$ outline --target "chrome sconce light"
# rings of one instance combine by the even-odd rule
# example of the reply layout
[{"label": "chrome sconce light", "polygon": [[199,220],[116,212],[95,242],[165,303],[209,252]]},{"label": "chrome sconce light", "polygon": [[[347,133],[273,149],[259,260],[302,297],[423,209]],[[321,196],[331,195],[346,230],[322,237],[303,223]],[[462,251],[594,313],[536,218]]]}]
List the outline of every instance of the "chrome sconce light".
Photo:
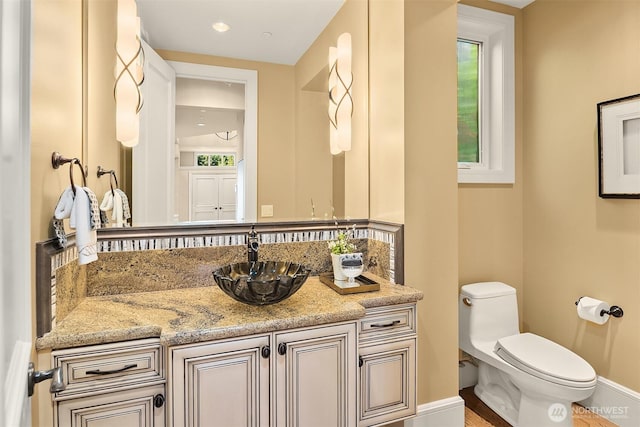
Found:
[{"label": "chrome sconce light", "polygon": [[143,71],[144,55],[140,40],[140,20],[137,14],[137,8],[134,0],[117,0],[117,28],[115,81],[114,88],[114,96],[116,104],[116,138],[123,146],[130,147],[137,145],[139,137],[139,115],[143,102],[140,86],[144,79]]},{"label": "chrome sconce light", "polygon": [[335,155],[351,149],[351,119],[353,112],[352,85],[353,84],[351,34],[349,33],[343,33],[338,38],[336,47],[329,47],[329,104],[328,111],[330,122],[330,148],[331,154]]}]

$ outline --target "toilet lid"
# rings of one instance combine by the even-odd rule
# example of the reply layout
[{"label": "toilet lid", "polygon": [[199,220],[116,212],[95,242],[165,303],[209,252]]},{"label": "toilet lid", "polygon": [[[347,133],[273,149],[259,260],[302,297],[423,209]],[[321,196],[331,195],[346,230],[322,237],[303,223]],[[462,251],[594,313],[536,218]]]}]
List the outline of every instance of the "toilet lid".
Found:
[{"label": "toilet lid", "polygon": [[591,385],[595,382],[596,376],[595,372],[589,363],[576,354],[554,342],[531,333],[523,333],[502,338],[497,341],[494,350],[501,358],[522,370],[535,376],[555,383],[577,387],[582,386],[586,387]]}]

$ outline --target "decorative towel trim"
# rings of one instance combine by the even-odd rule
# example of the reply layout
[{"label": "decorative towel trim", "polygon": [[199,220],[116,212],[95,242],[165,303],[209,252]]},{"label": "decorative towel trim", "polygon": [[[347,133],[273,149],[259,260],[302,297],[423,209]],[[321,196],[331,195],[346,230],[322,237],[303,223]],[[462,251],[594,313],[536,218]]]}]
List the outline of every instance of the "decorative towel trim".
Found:
[{"label": "decorative towel trim", "polygon": [[92,190],[87,187],[83,187],[89,199],[90,215],[90,219],[91,229],[94,230],[101,228],[101,218],[99,206],[97,198],[95,194]]},{"label": "decorative towel trim", "polygon": [[67,247],[67,236],[64,227],[63,220],[54,218],[53,216],[52,220],[52,224],[58,243],[59,247],[63,249]]},{"label": "decorative towel trim", "polygon": [[114,190],[119,193],[121,197],[122,202],[123,216],[125,226],[127,226],[127,220],[131,219],[130,206],[128,200],[128,198],[125,192],[118,188],[118,189]]}]

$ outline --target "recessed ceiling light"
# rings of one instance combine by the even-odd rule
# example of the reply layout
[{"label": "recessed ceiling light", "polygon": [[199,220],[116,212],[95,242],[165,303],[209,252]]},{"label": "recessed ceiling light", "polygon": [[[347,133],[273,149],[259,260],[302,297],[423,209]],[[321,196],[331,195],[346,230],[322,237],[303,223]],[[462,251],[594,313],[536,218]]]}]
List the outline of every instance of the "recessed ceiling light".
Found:
[{"label": "recessed ceiling light", "polygon": [[222,33],[228,31],[230,28],[231,27],[227,24],[223,22],[217,22],[213,24],[212,23],[212,28],[216,31]]},{"label": "recessed ceiling light", "polygon": [[199,122],[201,123],[197,123],[196,125],[202,127],[206,125],[205,123]]},{"label": "recessed ceiling light", "polygon": [[263,37],[266,38],[270,38],[272,35],[272,33],[267,31],[266,31],[262,33]]}]

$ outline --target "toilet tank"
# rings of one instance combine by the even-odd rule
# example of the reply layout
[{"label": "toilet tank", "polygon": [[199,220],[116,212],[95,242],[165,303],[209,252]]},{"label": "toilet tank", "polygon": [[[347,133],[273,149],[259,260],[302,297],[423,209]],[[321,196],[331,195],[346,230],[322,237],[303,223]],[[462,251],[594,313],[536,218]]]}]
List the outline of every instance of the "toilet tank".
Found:
[{"label": "toilet tank", "polygon": [[473,356],[476,342],[494,342],[503,337],[520,333],[519,325],[516,290],[512,287],[500,282],[483,282],[462,286],[459,298],[459,348]]}]

